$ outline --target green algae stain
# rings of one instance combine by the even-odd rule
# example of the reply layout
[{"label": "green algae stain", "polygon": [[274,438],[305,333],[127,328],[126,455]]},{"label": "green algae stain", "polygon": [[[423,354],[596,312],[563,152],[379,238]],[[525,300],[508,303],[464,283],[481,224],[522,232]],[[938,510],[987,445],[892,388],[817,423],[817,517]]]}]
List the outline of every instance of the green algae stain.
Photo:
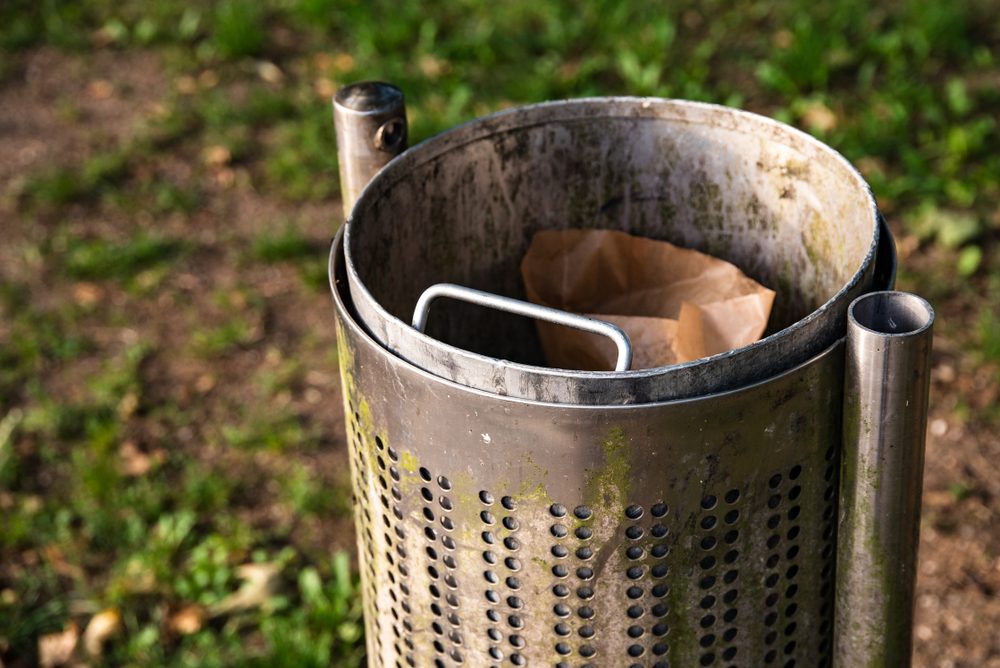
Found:
[{"label": "green algae stain", "polygon": [[403,451],[400,455],[400,460],[399,465],[401,469],[411,474],[415,473],[419,467],[418,461],[413,453],[409,451]]},{"label": "green algae stain", "polygon": [[585,500],[595,513],[609,518],[620,517],[631,490],[631,464],[629,440],[624,430],[619,425],[610,429],[607,436],[600,444],[604,457],[604,465],[589,472],[585,489]]}]

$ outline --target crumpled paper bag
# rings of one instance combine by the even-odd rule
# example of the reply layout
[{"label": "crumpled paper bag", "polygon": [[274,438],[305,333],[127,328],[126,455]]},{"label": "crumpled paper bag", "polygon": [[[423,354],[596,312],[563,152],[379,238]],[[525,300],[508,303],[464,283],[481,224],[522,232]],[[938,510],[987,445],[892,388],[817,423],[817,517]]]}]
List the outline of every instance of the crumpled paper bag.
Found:
[{"label": "crumpled paper bag", "polygon": [[[738,348],[758,340],[765,330],[776,293],[749,278],[733,264],[691,249],[611,230],[566,230],[537,232],[520,266],[528,300],[539,304],[586,315],[619,325],[629,336],[633,346],[632,370],[680,363]],[[610,340],[591,333],[538,321],[537,325],[547,362],[551,367],[584,370],[613,370],[618,352]]]}]

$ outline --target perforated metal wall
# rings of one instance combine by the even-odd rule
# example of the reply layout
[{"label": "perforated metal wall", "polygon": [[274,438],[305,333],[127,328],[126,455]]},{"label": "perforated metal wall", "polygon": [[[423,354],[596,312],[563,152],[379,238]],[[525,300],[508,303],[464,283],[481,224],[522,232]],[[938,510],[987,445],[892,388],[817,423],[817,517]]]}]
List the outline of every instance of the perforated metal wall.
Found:
[{"label": "perforated metal wall", "polygon": [[532,405],[429,387],[425,377],[397,373],[392,387],[384,382],[389,361],[371,349],[341,347],[350,363],[344,375],[370,666],[724,666],[829,666],[839,426],[838,381],[827,371],[841,362],[839,346],[799,369],[762,385],[708,399],[646,407],[607,409]]}]

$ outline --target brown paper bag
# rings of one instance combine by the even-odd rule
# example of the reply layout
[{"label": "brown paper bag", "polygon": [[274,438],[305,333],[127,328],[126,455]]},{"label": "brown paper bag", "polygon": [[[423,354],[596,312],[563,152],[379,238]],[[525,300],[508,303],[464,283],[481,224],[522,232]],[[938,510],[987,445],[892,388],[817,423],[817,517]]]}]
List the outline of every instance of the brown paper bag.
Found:
[{"label": "brown paper bag", "polygon": [[[758,340],[766,328],[775,293],[750,279],[732,264],[690,249],[610,230],[541,231],[535,235],[520,267],[528,299],[532,302],[601,319],[618,325],[629,335],[633,348],[632,370],[680,363],[738,348]],[[609,370],[615,367],[616,351],[613,343],[601,336],[539,321],[538,329],[548,364],[559,369]]]}]

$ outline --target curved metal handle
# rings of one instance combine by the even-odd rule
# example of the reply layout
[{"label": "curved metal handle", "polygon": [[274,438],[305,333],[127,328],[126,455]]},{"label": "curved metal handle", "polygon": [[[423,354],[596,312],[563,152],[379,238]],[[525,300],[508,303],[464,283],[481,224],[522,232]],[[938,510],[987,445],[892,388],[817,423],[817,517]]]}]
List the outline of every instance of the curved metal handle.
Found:
[{"label": "curved metal handle", "polygon": [[605,336],[615,343],[618,353],[615,371],[628,371],[632,362],[632,346],[627,334],[619,327],[611,323],[545,306],[523,301],[453,284],[441,283],[427,288],[417,301],[411,325],[419,331],[424,332],[431,303],[437,298],[444,297],[459,300],[502,311],[557,324]]}]

